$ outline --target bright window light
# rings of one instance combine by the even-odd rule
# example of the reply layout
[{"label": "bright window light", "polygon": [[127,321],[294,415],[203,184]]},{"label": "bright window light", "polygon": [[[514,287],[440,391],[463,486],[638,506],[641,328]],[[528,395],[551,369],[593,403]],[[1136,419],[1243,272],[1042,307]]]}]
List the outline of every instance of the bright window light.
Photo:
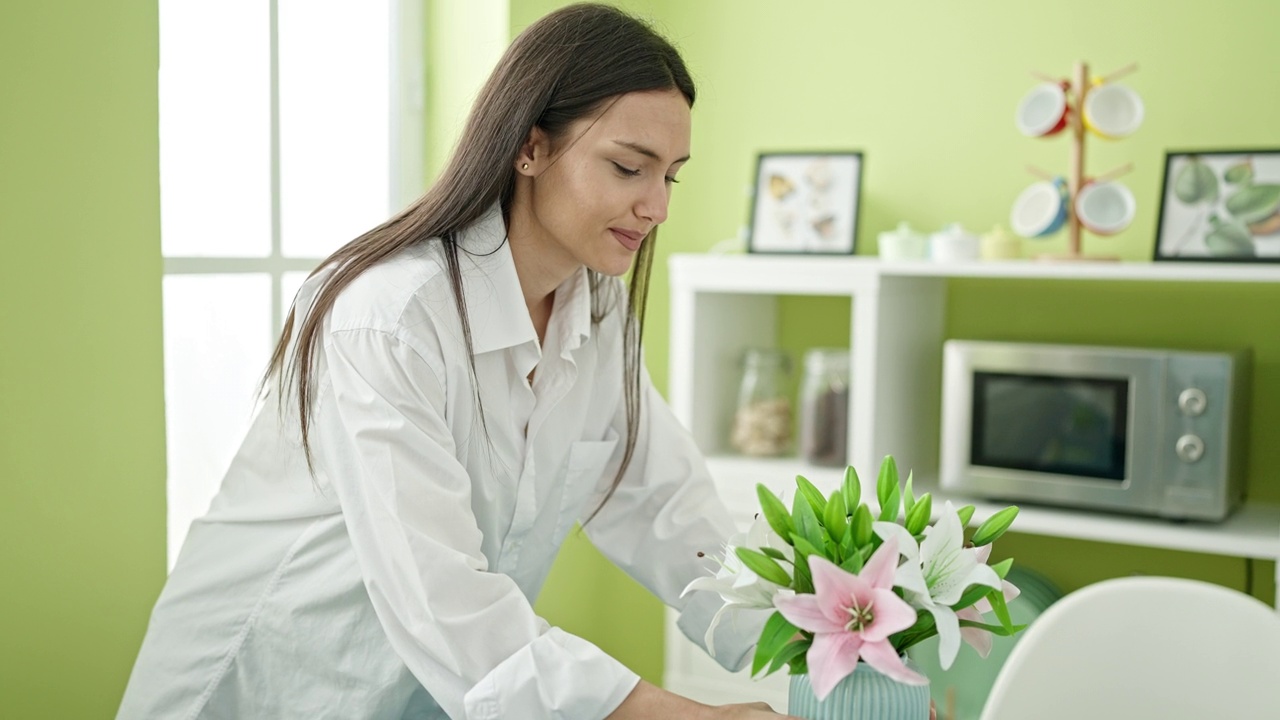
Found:
[{"label": "bright window light", "polygon": [[218,3],[160,0],[160,135],[162,252],[164,256],[164,332],[170,567],[175,562],[191,521],[206,512],[250,421],[254,391],[296,291],[311,269],[332,251],[387,219],[406,199],[421,193],[422,0],[224,0]]}]

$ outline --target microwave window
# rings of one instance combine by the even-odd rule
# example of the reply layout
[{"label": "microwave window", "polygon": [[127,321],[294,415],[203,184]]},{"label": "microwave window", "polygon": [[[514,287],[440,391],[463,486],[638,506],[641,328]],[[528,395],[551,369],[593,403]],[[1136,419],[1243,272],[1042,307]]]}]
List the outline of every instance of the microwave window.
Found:
[{"label": "microwave window", "polygon": [[1127,415],[1129,384],[1125,379],[1088,378],[977,372],[974,376],[971,464],[1101,479],[1123,480],[1125,473]]}]

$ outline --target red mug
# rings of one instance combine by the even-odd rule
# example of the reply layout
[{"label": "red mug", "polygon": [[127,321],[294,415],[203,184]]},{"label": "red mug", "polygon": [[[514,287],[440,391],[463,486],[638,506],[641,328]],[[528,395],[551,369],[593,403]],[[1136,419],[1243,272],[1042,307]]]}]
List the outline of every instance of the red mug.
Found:
[{"label": "red mug", "polygon": [[1072,109],[1067,100],[1067,90],[1070,84],[1064,81],[1057,83],[1044,82],[1034,87],[1023,97],[1016,111],[1015,122],[1020,132],[1031,137],[1044,137],[1051,136],[1061,131],[1067,126]]}]

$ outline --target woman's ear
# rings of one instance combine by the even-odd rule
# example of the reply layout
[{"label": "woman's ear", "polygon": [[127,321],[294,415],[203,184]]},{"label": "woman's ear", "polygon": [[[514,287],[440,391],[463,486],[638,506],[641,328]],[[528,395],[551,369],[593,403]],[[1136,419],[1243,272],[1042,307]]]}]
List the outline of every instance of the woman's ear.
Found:
[{"label": "woman's ear", "polygon": [[538,175],[545,167],[549,161],[551,148],[549,135],[541,128],[535,125],[530,131],[516,158],[514,163],[517,173],[532,177]]}]

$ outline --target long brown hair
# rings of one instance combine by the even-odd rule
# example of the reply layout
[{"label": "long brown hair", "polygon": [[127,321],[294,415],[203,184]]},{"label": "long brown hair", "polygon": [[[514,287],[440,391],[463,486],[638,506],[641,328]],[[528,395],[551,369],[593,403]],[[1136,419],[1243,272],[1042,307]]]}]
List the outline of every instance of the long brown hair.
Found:
[{"label": "long brown hair", "polygon": [[[312,376],[323,320],[342,290],[367,269],[412,245],[434,240],[441,243],[470,361],[471,387],[484,423],[458,257],[457,235],[497,202],[508,217],[515,187],[514,160],[534,126],[541,129],[555,142],[563,137],[570,123],[592,114],[612,99],[629,92],[678,89],[692,107],[696,88],[676,48],[646,24],[616,8],[597,4],[577,4],[553,12],[528,27],[512,43],[481,90],[446,169],[422,197],[388,221],[353,240],[329,256],[312,274],[332,268],[298,327],[294,353],[288,353],[296,322],[296,305],[291,308],[260,387],[264,388],[274,376],[281,407],[292,390],[298,404],[302,444],[308,467],[315,472],[308,434],[312,410]],[[622,463],[607,494],[588,519],[588,523],[614,493],[634,454],[640,423],[641,340],[656,229],[639,249],[631,273],[623,336],[624,352],[623,377],[628,433]],[[605,290],[613,284],[601,274],[589,271],[593,322],[598,324],[611,308]]]}]

